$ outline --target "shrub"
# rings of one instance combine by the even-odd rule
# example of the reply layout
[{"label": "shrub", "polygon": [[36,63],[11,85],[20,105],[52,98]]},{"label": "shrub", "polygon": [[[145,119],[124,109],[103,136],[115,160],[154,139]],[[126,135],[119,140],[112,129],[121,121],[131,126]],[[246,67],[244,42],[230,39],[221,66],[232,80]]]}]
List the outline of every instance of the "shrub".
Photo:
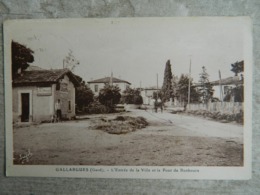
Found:
[{"label": "shrub", "polygon": [[143,104],[143,100],[141,95],[140,94],[140,90],[136,89],[133,89],[129,87],[123,92],[122,103],[130,104],[134,104],[139,105]]},{"label": "shrub", "polygon": [[143,99],[141,95],[137,95],[135,96],[134,97],[134,104],[139,105],[143,104]]},{"label": "shrub", "polygon": [[116,86],[107,85],[102,89],[100,90],[98,98],[99,102],[104,105],[110,109],[110,112],[114,111],[114,105],[119,103],[121,98],[120,89]]},{"label": "shrub", "polygon": [[85,113],[92,114],[96,114],[109,113],[110,109],[106,106],[101,104],[100,102],[96,101],[91,103],[90,104],[90,105],[85,108]]}]

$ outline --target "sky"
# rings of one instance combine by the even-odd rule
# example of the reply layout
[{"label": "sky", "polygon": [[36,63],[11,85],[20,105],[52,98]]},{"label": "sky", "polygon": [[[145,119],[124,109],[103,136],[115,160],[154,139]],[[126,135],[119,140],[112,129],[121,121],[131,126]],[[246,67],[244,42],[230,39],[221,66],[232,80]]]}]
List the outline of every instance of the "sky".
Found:
[{"label": "sky", "polygon": [[11,22],[3,28],[9,28],[11,39],[33,49],[35,61],[31,64],[46,69],[57,69],[63,67],[63,60],[71,50],[73,55],[81,63],[75,68],[74,73],[82,77],[86,82],[91,80],[98,79],[108,76],[113,72],[113,76],[127,81],[132,83],[132,87],[147,87],[156,86],[157,82],[156,74],[158,78],[159,87],[162,86],[165,66],[167,59],[171,62],[172,73],[178,77],[182,74],[188,74],[191,63],[191,76],[195,82],[198,82],[202,67],[205,65],[210,81],[218,80],[219,76],[218,72],[220,69],[222,78],[224,78],[235,75],[230,71],[231,64],[245,59],[245,51],[246,31],[245,18],[219,17],[184,17],[182,18],[117,18],[95,19],[63,19],[41,20],[19,20]]}]

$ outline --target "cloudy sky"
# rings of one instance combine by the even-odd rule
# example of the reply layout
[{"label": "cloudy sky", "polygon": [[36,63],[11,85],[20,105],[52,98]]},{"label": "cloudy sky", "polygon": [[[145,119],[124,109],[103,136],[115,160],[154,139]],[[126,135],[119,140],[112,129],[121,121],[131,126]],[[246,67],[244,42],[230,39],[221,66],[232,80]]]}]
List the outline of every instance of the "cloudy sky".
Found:
[{"label": "cloudy sky", "polygon": [[246,34],[248,27],[245,18],[216,18],[194,18],[121,18],[99,19],[39,20],[21,20],[11,22],[4,27],[9,29],[11,39],[25,45],[33,50],[35,58],[34,65],[47,69],[54,68],[52,69],[62,68],[63,64],[63,60],[68,54],[70,50],[80,63],[75,69],[74,73],[80,75],[86,81],[97,79],[108,76],[113,72],[114,77],[129,81],[133,87],[143,87],[156,86],[156,73],[159,77],[159,86],[162,86],[165,64],[168,59],[171,61],[173,74],[179,76],[183,73],[187,74],[189,70],[190,59],[192,70],[191,75],[196,83],[198,81],[202,66],[206,67],[210,80],[218,80],[218,71],[220,70],[223,78],[234,75],[230,70],[230,64],[239,61],[244,60],[245,50],[244,46],[246,39]]}]

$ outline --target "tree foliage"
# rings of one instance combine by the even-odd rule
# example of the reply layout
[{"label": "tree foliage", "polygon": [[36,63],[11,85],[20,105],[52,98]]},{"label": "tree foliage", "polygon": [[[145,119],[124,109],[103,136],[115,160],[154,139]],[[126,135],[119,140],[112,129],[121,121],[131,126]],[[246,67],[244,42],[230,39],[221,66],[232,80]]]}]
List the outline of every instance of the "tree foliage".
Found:
[{"label": "tree foliage", "polygon": [[231,71],[235,73],[235,76],[239,75],[237,74],[243,72],[244,72],[244,61],[240,61],[239,63],[238,61],[233,64],[231,64]]},{"label": "tree foliage", "polygon": [[202,70],[201,74],[200,72],[200,77],[199,81],[200,85],[199,89],[198,89],[202,99],[202,102],[205,103],[209,102],[209,99],[210,101],[212,97],[214,92],[212,84],[209,81],[209,76],[207,72],[205,67],[203,65]]},{"label": "tree foliage", "polygon": [[129,87],[123,92],[122,102],[128,104],[136,104],[138,105],[143,104],[143,99],[141,95],[140,94],[140,90],[136,89],[133,89]]},{"label": "tree foliage", "polygon": [[106,84],[103,89],[100,90],[98,98],[100,103],[110,108],[112,112],[113,108],[114,110],[114,105],[119,103],[120,101],[121,96],[119,87],[118,86],[110,85]]},{"label": "tree foliage", "polygon": [[[176,93],[179,100],[179,101],[184,102],[188,102],[188,97],[189,79],[189,75],[185,75],[183,73],[180,77],[179,81],[178,81]],[[192,103],[199,102],[200,95],[197,90],[192,81],[192,79],[191,78],[190,85],[190,102]]]},{"label": "tree foliage", "polygon": [[22,72],[24,70],[29,67],[29,63],[32,63],[34,60],[33,51],[25,46],[17,42],[13,41],[12,41],[11,45],[12,53],[12,77],[14,78],[17,73],[20,68]]},{"label": "tree foliage", "polygon": [[177,92],[178,82],[179,80],[178,76],[172,75],[173,78],[172,79],[173,95],[172,93],[173,97],[177,96]]},{"label": "tree foliage", "polygon": [[154,91],[153,94],[153,99],[157,100],[158,99],[162,99],[162,91],[160,90],[156,91]]},{"label": "tree foliage", "polygon": [[[226,95],[225,99],[228,99],[228,97],[229,97],[233,96],[234,98],[234,102],[243,102],[244,100],[244,79],[243,74],[241,74],[241,78],[239,79],[243,82],[239,84],[235,84],[237,85],[232,89],[231,93]],[[242,73],[244,70],[244,61],[239,61],[241,62],[237,62],[233,64],[231,64],[231,71],[235,73],[235,76],[238,76],[238,73]],[[229,98],[229,101],[230,101],[231,98]]]},{"label": "tree foliage", "polygon": [[94,94],[91,89],[87,86],[84,80],[79,76],[74,74],[74,75],[80,83],[80,86],[76,88],[76,99],[77,111],[82,111],[94,101]]},{"label": "tree foliage", "polygon": [[171,68],[170,60],[169,60],[166,62],[164,74],[164,79],[162,88],[161,93],[162,91],[162,100],[163,102],[168,101],[169,101],[173,94],[172,77],[173,79]]}]

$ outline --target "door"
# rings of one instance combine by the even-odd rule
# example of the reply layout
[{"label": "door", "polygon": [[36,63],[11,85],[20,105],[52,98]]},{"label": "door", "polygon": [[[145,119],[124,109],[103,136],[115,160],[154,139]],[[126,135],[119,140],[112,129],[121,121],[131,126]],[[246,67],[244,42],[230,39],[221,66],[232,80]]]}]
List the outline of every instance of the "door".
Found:
[{"label": "door", "polygon": [[29,122],[30,108],[30,94],[28,93],[22,93],[21,96],[21,104],[22,102],[21,109],[21,122]]}]

